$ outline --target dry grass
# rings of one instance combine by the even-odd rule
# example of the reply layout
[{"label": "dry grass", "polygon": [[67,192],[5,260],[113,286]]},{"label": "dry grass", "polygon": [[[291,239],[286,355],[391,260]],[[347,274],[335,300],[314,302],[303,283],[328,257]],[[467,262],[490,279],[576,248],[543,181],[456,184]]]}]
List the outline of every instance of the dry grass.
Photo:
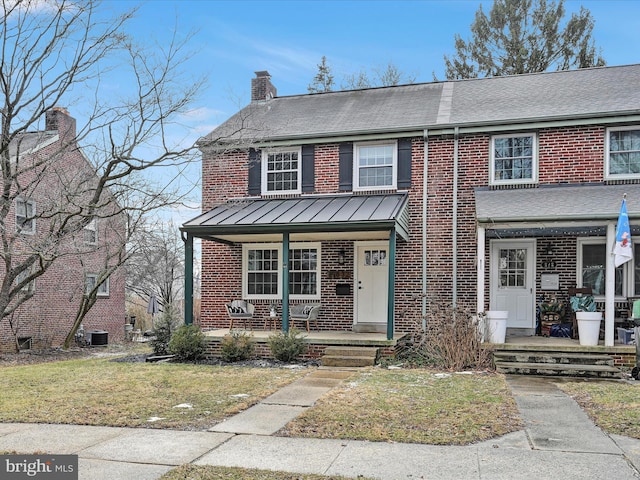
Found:
[{"label": "dry grass", "polygon": [[516,406],[503,376],[489,373],[457,374],[439,374],[435,371],[425,369],[405,370],[389,370],[373,369],[361,374],[343,387],[335,389],[320,399],[315,406],[287,425],[279,434],[294,436],[420,443],[444,445],[448,444],[463,445],[487,439],[521,429],[522,425]]},{"label": "dry grass", "polygon": [[[335,476],[329,476],[309,474],[299,474],[252,469],[232,468],[209,466],[201,466],[185,465],[169,472],[163,476],[160,480],[348,480],[347,477]],[[363,477],[357,477],[361,480],[368,480]]]},{"label": "dry grass", "polygon": [[[244,410],[283,386],[308,373],[306,369],[275,369],[236,367],[220,367],[205,365],[132,363],[112,362],[107,358],[94,358],[20,366],[8,366],[0,368],[0,422],[30,422],[186,429],[205,429],[238,412]],[[174,408],[182,404],[189,404],[193,408]]]},{"label": "dry grass", "polygon": [[608,433],[622,435],[633,438],[640,439],[640,383],[629,383],[602,381],[592,381],[586,382],[561,382],[557,386],[570,395],[587,413],[597,425]]}]

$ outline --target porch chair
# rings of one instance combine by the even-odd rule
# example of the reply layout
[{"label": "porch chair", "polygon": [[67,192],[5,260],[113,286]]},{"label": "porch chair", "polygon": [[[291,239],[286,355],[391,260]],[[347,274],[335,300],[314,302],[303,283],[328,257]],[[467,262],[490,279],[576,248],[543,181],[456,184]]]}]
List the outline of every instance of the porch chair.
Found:
[{"label": "porch chair", "polygon": [[244,300],[232,300],[229,304],[225,304],[226,311],[230,319],[230,324],[229,329],[233,329],[234,321],[237,320],[242,320],[245,330],[247,327],[247,319],[251,324],[250,320],[254,317],[253,316],[255,309],[254,305]]},{"label": "porch chair", "polygon": [[310,330],[310,323],[314,321],[316,329],[318,329],[318,316],[320,308],[320,305],[300,304],[302,305],[292,305],[290,308],[290,317],[293,325],[297,321],[305,322],[307,332],[311,331]]},{"label": "porch chair", "polygon": [[588,287],[582,288],[568,288],[569,301],[571,308],[572,330],[572,338],[578,338],[578,326],[575,313],[580,310],[585,309],[589,311],[595,311],[595,304],[592,293],[593,293],[592,288]]}]

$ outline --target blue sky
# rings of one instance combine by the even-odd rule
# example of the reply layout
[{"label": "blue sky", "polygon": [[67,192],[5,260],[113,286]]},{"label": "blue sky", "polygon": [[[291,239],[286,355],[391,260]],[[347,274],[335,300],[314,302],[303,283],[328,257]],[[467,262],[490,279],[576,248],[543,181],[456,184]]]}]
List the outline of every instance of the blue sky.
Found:
[{"label": "blue sky", "polygon": [[[251,78],[257,70],[268,70],[280,96],[306,93],[322,56],[326,56],[339,88],[347,75],[374,68],[384,69],[389,62],[418,82],[431,82],[434,74],[444,80],[444,54],[454,54],[454,36],[457,32],[465,39],[469,38],[469,27],[480,4],[487,13],[493,2],[472,0],[352,1],[297,1],[201,0],[197,1],[151,0],[142,3],[124,0],[107,0],[103,6],[109,11],[118,11],[140,5],[139,13],[129,28],[136,37],[163,43],[175,28],[180,36],[195,32],[189,45],[194,54],[186,66],[195,76],[206,75],[210,80],[184,124],[187,137],[193,139],[205,134],[249,102]],[[640,0],[569,0],[564,3],[568,14],[579,11],[581,5],[590,10],[595,21],[594,37],[608,65],[640,63]],[[189,174],[195,180],[199,172],[198,167]]]}]

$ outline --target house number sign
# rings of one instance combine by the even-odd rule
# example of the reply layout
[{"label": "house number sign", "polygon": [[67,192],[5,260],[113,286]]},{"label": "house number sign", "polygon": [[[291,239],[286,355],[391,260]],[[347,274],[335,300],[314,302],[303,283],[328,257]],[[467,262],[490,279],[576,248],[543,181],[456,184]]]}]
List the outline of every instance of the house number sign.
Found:
[{"label": "house number sign", "polygon": [[547,260],[549,261],[543,261],[541,265],[542,265],[542,268],[548,270],[552,270],[556,268],[556,262],[552,260]]}]

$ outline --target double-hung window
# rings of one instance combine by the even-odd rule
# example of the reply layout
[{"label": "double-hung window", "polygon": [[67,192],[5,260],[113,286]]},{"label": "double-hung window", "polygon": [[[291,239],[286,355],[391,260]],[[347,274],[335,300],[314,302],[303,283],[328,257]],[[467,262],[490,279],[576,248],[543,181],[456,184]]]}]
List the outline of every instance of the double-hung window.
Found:
[{"label": "double-hung window", "polygon": [[98,239],[97,230],[97,221],[94,217],[83,229],[84,237],[84,241],[86,244],[95,245]]},{"label": "double-hung window", "polygon": [[355,144],[354,153],[354,190],[395,189],[397,184],[397,142],[389,143],[371,143]]},{"label": "double-hung window", "polygon": [[262,152],[262,194],[301,193],[301,148],[283,149],[266,150]]},{"label": "double-hung window", "polygon": [[640,126],[608,129],[606,139],[606,177],[610,179],[621,178],[640,178]]},{"label": "double-hung window", "polygon": [[[604,297],[605,293],[606,277],[606,264],[610,251],[608,253],[606,246],[605,239],[589,239],[578,239],[578,271],[579,287],[592,287],[593,295]],[[615,269],[615,295],[621,297],[626,295],[625,287],[625,263]]]},{"label": "double-hung window", "polygon": [[[282,244],[244,244],[243,249],[243,297],[251,299],[282,299]],[[290,244],[288,268],[289,280],[289,295],[295,299],[320,299],[320,245],[315,243]]]},{"label": "double-hung window", "polygon": [[[17,275],[15,281],[15,285],[19,285],[21,283],[31,274],[31,270],[24,270]],[[31,280],[31,281],[27,283],[21,287],[21,292],[28,293],[33,293],[35,290],[35,280]]]},{"label": "double-hung window", "polygon": [[503,184],[514,184],[531,183],[537,181],[537,140],[535,134],[519,134],[515,135],[504,135],[491,137],[491,183],[496,185]]},{"label": "double-hung window", "polygon": [[[94,288],[95,288],[99,277],[97,274],[92,274],[90,273],[85,275],[85,293],[89,295]],[[98,285],[97,296],[109,296],[109,278],[106,278],[103,282]]]},{"label": "double-hung window", "polygon": [[25,234],[34,234],[36,230],[36,222],[35,217],[36,209],[35,202],[17,197],[16,202],[16,231]]}]

